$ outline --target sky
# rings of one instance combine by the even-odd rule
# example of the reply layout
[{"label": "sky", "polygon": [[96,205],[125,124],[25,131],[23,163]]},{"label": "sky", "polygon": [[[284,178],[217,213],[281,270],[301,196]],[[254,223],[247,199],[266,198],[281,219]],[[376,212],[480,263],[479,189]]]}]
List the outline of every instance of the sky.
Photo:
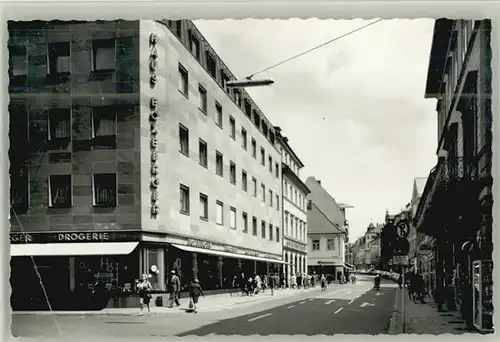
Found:
[{"label": "sky", "polygon": [[[436,162],[437,132],[436,99],[424,99],[425,86],[434,21],[430,19],[406,20],[385,20],[259,75],[253,79],[271,79],[275,82],[272,86],[246,89],[256,103],[273,125],[281,127],[283,135],[288,137],[290,145],[305,165],[300,174],[302,181],[312,176],[321,181],[324,188],[339,202],[353,206],[346,215],[350,225],[350,242],[363,234],[370,223],[383,223],[386,210],[393,214],[399,212],[410,201],[415,177],[426,177]],[[366,24],[371,21],[359,20],[320,20],[316,19],[264,20],[247,19],[243,20],[209,20],[194,21],[198,28],[237,78],[242,78]]]}]

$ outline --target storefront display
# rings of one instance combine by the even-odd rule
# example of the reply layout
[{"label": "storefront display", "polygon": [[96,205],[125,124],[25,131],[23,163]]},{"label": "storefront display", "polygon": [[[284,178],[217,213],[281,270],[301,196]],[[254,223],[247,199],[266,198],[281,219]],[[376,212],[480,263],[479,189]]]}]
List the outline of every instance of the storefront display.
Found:
[{"label": "storefront display", "polygon": [[478,260],[473,262],[473,318],[474,326],[482,333],[493,332],[493,281],[492,276],[493,262],[490,260]]}]

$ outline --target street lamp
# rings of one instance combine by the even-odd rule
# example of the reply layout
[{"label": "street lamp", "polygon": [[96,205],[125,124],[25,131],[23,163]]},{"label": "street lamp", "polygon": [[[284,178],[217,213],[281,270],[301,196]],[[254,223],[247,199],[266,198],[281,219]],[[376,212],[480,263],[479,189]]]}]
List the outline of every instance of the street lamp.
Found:
[{"label": "street lamp", "polygon": [[271,79],[253,80],[249,78],[247,78],[242,80],[237,80],[227,81],[226,83],[226,87],[231,88],[240,88],[266,86],[271,85],[275,82]]}]

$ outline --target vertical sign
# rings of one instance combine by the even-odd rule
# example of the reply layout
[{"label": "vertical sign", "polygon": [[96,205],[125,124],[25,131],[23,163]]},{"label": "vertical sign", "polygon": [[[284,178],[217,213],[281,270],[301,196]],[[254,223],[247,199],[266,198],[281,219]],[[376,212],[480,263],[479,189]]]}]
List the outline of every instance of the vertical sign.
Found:
[{"label": "vertical sign", "polygon": [[[150,113],[149,117],[150,125],[150,138],[151,160],[151,168],[150,172],[151,176],[150,184],[151,194],[151,217],[156,218],[159,212],[158,197],[159,199],[158,190],[160,181],[158,177],[159,175],[159,167],[157,163],[158,155],[157,147],[158,145],[158,128],[157,128],[159,116],[159,112],[157,111],[158,101],[156,97],[151,97],[150,102]],[[158,55],[156,47],[157,41],[157,35],[151,32],[149,39],[150,54],[149,58],[150,84],[151,88],[154,88],[157,82],[157,77],[155,73],[157,68],[157,61]]]}]

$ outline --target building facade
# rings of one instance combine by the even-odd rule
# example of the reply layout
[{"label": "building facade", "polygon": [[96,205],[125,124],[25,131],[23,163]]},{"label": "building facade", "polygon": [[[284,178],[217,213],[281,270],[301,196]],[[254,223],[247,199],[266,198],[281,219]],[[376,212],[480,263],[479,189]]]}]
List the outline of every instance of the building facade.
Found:
[{"label": "building facade", "polygon": [[[228,88],[225,82],[236,79],[190,20],[177,21],[9,22],[11,121],[11,150],[11,249],[13,274],[12,285],[14,298],[23,297],[19,289],[27,286],[32,266],[28,256],[35,256],[50,296],[62,306],[79,292],[89,290],[98,279],[111,291],[122,293],[130,290],[139,275],[151,273],[152,266],[156,266],[151,279],[156,290],[163,291],[170,271],[177,271],[184,286],[196,276],[207,290],[229,289],[232,277],[243,272],[248,275],[281,268],[283,253],[282,208],[279,202],[281,187],[281,153],[274,127],[244,90]],[[31,292],[39,294],[36,282]]]},{"label": "building facade", "polygon": [[[439,19],[435,23],[426,88],[426,98],[437,98],[438,130],[438,163],[429,175],[415,219],[418,230],[432,238],[436,281],[436,300],[440,309],[460,309],[465,322],[491,330],[493,313],[491,268],[492,262],[492,175],[491,171],[492,149],[491,124],[492,120],[491,97],[491,21],[453,20]],[[483,309],[483,317],[475,315],[480,305]],[[476,263],[484,268],[476,272]],[[477,302],[477,298],[482,298],[482,303]]]},{"label": "building facade", "polygon": [[303,274],[307,272],[307,234],[308,230],[307,219],[307,209],[306,198],[310,191],[305,184],[300,178],[300,171],[304,165],[289,145],[287,138],[281,135],[281,132],[278,127],[275,128],[281,146],[282,168],[282,196],[283,230],[283,260],[286,265],[284,268],[284,277],[288,285],[288,279],[294,274]]},{"label": "building facade", "polygon": [[308,216],[307,214],[308,229],[308,273],[317,274],[324,274],[332,280],[340,280],[346,269],[352,269],[351,265],[346,265],[345,260],[345,243],[347,235],[344,229],[345,213],[330,194],[321,186],[321,182],[313,177],[308,177],[306,184],[311,193],[307,196]]}]

